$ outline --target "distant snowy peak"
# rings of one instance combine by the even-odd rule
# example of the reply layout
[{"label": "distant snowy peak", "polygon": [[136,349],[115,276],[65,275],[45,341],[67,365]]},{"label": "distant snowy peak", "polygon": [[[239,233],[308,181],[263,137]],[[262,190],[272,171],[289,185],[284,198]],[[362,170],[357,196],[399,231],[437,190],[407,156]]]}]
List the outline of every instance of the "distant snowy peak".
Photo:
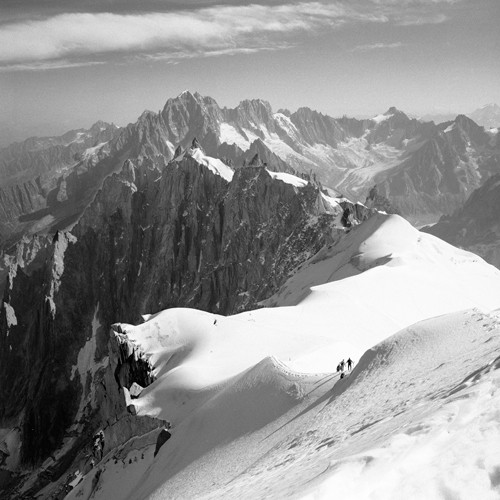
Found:
[{"label": "distant snowy peak", "polygon": [[393,118],[399,118],[405,120],[410,120],[410,118],[403,112],[397,109],[396,107],[392,106],[385,113],[377,115],[370,119],[377,124],[384,122]]},{"label": "distant snowy peak", "polygon": [[490,143],[491,134],[487,134],[484,129],[468,116],[461,114],[456,117],[453,121],[443,123],[438,125],[438,129],[449,135],[454,144],[457,145],[460,143],[465,147],[469,147],[473,143],[480,146]]},{"label": "distant snowy peak", "polygon": [[423,122],[434,122],[435,124],[439,124],[445,122],[454,120],[454,119],[459,113],[451,111],[447,112],[442,112],[430,113],[420,116],[419,115],[419,120]]},{"label": "distant snowy peak", "polygon": [[500,127],[500,105],[493,103],[483,106],[469,114],[470,118],[480,125],[485,127],[486,129]]}]

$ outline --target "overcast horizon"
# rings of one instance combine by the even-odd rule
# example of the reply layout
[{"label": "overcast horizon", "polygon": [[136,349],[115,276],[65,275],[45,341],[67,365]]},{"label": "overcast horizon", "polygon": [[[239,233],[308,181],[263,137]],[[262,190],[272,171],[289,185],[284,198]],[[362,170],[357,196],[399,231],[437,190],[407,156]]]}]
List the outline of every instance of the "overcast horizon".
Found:
[{"label": "overcast horizon", "polygon": [[430,113],[469,112],[487,103],[500,101],[499,29],[500,2],[492,0],[368,0],[284,3],[276,0],[247,4],[240,1],[195,1],[147,0],[138,4],[129,0],[96,1],[30,0],[4,0],[0,9],[0,101],[3,111],[0,123],[0,145],[35,135],[58,134],[73,128],[88,127],[99,119],[122,125],[135,121],[144,109],[160,110],[168,98],[176,96],[185,89],[214,97],[221,106],[234,107],[243,99],[260,98],[269,101],[274,109],[307,106],[332,116],[372,116],[394,106],[410,114],[420,116]]}]

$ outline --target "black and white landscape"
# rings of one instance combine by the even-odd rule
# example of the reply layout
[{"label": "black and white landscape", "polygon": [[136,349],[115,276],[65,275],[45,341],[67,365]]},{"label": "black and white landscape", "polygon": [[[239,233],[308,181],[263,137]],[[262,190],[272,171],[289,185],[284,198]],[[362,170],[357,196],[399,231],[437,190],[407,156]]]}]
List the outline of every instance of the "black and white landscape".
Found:
[{"label": "black and white landscape", "polygon": [[[0,497],[11,499],[247,499],[266,498],[441,499],[500,498],[500,114],[498,89],[500,69],[488,50],[498,46],[498,4],[489,0],[356,0],[352,2],[191,2],[187,5],[150,0],[139,6],[127,0],[35,3],[28,0],[0,5],[0,81],[6,114],[0,121],[0,351]],[[482,48],[474,53],[470,25],[483,31]],[[429,71],[443,79],[429,85]],[[325,88],[322,79],[338,83]]]}]

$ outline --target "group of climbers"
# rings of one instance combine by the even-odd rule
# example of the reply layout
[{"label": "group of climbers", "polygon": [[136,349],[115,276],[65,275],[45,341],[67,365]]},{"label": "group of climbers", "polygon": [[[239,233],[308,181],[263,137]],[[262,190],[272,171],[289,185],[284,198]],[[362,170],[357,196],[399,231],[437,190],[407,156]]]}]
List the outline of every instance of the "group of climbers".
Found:
[{"label": "group of climbers", "polygon": [[344,378],[345,374],[345,370],[351,371],[352,369],[353,362],[350,357],[346,363],[343,358],[342,360],[337,366],[337,372],[340,372],[340,378]]}]

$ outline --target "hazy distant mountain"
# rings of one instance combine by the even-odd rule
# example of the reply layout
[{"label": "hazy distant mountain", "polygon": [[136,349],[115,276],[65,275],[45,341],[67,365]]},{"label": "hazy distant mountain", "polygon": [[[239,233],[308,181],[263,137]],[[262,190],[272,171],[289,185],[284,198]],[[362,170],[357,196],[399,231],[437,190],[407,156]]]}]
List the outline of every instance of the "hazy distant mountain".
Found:
[{"label": "hazy distant mountain", "polygon": [[103,161],[109,154],[111,141],[117,136],[119,129],[114,125],[99,121],[89,129],[72,130],[59,137],[32,137],[22,142],[14,143],[0,150],[0,248],[13,238],[27,232],[39,232],[50,228],[65,227],[72,222],[82,211],[86,203],[90,202],[103,179],[110,173],[109,164]]},{"label": "hazy distant mountain", "polygon": [[492,128],[496,128],[500,127],[500,106],[494,103],[485,105],[469,114],[470,118],[480,125],[487,129]]},{"label": "hazy distant mountain", "polygon": [[[486,129],[500,127],[500,105],[493,103],[489,103],[471,112],[466,113],[467,116],[473,120],[479,125],[485,127]],[[420,117],[420,121],[434,121],[434,123],[439,124],[448,121],[454,120],[456,116],[461,113],[456,112],[448,112],[444,113],[430,113]]]},{"label": "hazy distant mountain", "polygon": [[436,124],[440,124],[440,123],[453,120],[459,113],[457,112],[446,112],[442,113],[429,113],[419,117],[420,120],[425,122],[432,121]]}]

